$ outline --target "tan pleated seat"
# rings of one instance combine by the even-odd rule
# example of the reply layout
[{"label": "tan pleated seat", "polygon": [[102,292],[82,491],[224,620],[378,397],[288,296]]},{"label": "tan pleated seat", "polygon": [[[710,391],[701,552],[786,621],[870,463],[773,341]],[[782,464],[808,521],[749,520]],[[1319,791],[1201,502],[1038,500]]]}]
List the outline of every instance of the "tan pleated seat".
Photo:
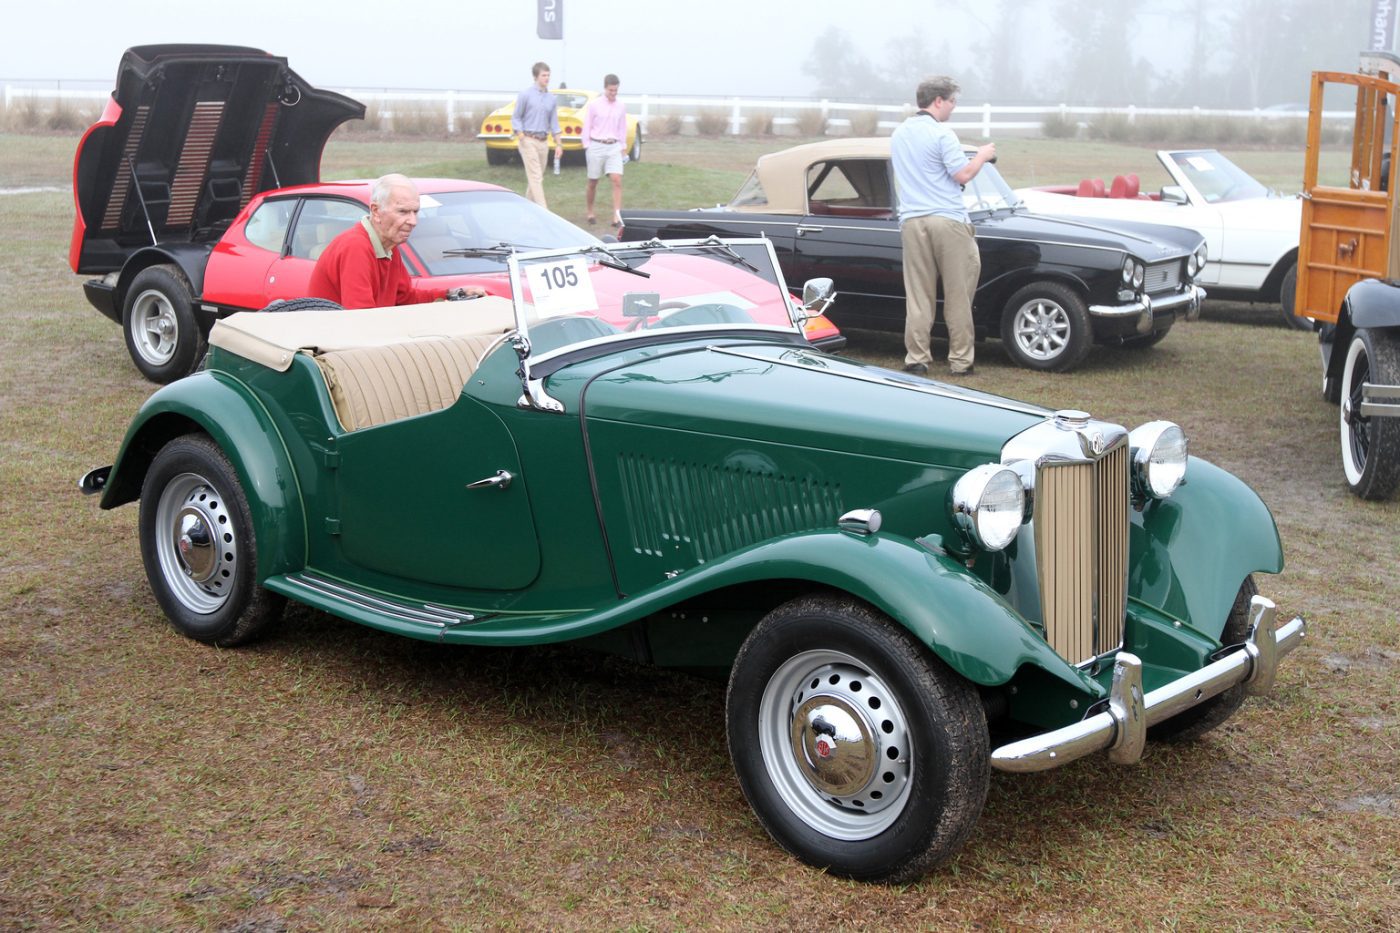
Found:
[{"label": "tan pleated seat", "polygon": [[488,350],[501,338],[493,336],[464,336],[419,339],[379,346],[351,348],[318,355],[314,358],[324,375],[338,420],[348,432],[446,408],[454,402]]}]

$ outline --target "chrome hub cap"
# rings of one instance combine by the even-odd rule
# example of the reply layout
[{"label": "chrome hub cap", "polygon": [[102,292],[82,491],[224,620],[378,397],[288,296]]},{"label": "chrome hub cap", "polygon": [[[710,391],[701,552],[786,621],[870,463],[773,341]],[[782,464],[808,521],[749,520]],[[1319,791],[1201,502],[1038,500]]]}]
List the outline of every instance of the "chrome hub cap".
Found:
[{"label": "chrome hub cap", "polygon": [[190,611],[202,614],[214,613],[228,601],[236,576],[238,545],[234,523],[224,498],[201,476],[186,473],[174,477],[161,493],[157,508],[155,545],[162,575],[174,596]]},{"label": "chrome hub cap", "polygon": [[912,782],[912,740],[899,701],[884,684],[857,659],[836,651],[811,651],[793,657],[776,671],[765,689],[760,709],[760,742],[769,775],[785,803],[809,826],[836,839],[855,840],[871,838],[890,826],[906,806]]}]

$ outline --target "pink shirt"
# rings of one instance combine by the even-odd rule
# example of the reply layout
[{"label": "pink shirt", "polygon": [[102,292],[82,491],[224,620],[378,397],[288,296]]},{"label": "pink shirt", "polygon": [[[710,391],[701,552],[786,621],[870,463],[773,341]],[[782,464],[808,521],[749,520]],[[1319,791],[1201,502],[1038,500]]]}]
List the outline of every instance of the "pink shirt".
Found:
[{"label": "pink shirt", "polygon": [[626,109],[620,98],[610,102],[605,96],[599,96],[591,101],[585,109],[582,133],[582,142],[586,148],[594,138],[603,139],[613,139],[620,143],[625,143],[627,132]]}]

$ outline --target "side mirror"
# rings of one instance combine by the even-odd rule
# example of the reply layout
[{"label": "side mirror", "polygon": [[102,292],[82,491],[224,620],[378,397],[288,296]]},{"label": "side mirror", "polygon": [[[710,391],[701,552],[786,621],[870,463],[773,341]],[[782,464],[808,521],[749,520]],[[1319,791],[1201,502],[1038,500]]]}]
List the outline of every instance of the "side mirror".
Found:
[{"label": "side mirror", "polygon": [[1182,187],[1174,185],[1170,185],[1162,187],[1160,195],[1160,199],[1163,203],[1188,204],[1189,200],[1185,191]]},{"label": "side mirror", "polygon": [[823,277],[809,280],[804,284],[802,297],[804,319],[815,317],[824,313],[835,301],[834,282],[829,278]]}]

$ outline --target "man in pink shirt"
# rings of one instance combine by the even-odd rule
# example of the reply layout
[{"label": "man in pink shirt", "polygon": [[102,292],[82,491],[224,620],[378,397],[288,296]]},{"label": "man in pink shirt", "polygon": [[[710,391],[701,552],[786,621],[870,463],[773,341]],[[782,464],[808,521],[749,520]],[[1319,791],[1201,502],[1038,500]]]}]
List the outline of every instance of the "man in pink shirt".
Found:
[{"label": "man in pink shirt", "polygon": [[627,120],[625,105],[617,99],[619,80],[613,73],[604,77],[604,95],[592,100],[585,109],[582,131],[582,137],[587,163],[586,209],[588,224],[594,224],[597,220],[594,208],[597,185],[602,174],[607,174],[612,184],[613,215],[612,227],[621,228],[623,151],[626,144]]},{"label": "man in pink shirt", "polygon": [[[310,296],[328,299],[347,309],[384,307],[427,302],[449,297],[449,289],[415,289],[397,248],[407,241],[417,223],[421,200],[413,182],[402,174],[388,174],[375,181],[371,193],[370,213],[333,239],[317,260],[308,288]],[[483,289],[472,287],[452,290],[454,298],[485,294]]]}]

